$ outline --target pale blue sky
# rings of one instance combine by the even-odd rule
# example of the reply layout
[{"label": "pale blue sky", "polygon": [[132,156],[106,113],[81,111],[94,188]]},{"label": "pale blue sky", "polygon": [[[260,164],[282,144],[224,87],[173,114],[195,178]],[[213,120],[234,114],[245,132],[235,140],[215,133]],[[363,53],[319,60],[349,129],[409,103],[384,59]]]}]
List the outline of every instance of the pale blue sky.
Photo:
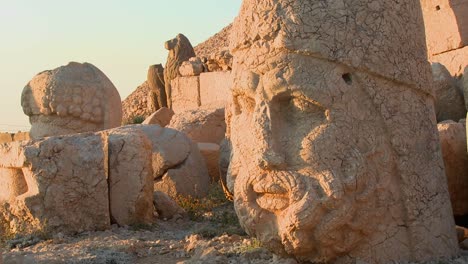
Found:
[{"label": "pale blue sky", "polygon": [[80,0],[76,1],[62,0],[0,0],[0,131],[27,129],[29,122],[27,117],[23,113],[20,103],[21,91],[30,79],[39,72],[66,64],[70,61],[89,62],[101,69],[111,80],[119,91],[123,99],[145,80],[147,67],[152,64],[166,62],[167,52],[164,48],[164,42],[179,33],[186,35],[194,46],[208,38],[233,21],[241,5],[241,0],[173,0],[169,1],[159,0]]}]

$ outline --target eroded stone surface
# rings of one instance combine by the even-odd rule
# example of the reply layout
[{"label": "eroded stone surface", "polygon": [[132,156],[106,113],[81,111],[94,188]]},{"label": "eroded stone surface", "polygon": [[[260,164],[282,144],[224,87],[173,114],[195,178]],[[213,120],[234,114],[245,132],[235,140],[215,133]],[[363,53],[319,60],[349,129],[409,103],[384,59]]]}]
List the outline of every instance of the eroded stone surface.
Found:
[{"label": "eroded stone surface", "polygon": [[462,90],[457,87],[456,81],[450,74],[446,68],[442,64],[438,63],[433,63],[432,68],[434,84],[435,98],[435,108],[437,121],[440,122],[446,120],[452,120],[457,122],[461,119],[464,119],[466,116],[466,111],[465,102]]},{"label": "eroded stone surface", "polygon": [[438,62],[446,66],[450,73],[454,76],[458,76],[462,74],[465,67],[468,66],[468,46],[465,46],[465,47],[451,51],[432,56],[431,61]]},{"label": "eroded stone surface", "polygon": [[204,71],[204,65],[200,58],[196,57],[192,57],[194,58],[191,58],[187,61],[182,62],[181,66],[179,68],[179,72],[181,76],[197,76]]},{"label": "eroded stone surface", "polygon": [[148,69],[147,78],[147,82],[150,87],[153,94],[154,99],[156,105],[156,109],[158,109],[162,107],[167,107],[167,98],[165,90],[164,67],[160,64],[154,64],[156,65],[151,65]]},{"label": "eroded stone surface", "polygon": [[210,179],[207,168],[202,156],[199,151],[197,145],[187,138],[190,143],[188,146],[190,147],[189,154],[182,163],[177,164],[177,166],[168,169],[161,178],[156,180],[154,184],[154,190],[164,192],[174,199],[178,196],[194,197],[198,198],[206,196],[208,192],[210,184]]},{"label": "eroded stone surface", "polygon": [[176,197],[177,195],[197,197],[202,197],[206,195],[208,191],[210,180],[206,166],[198,148],[184,133],[168,128],[163,128],[157,125],[135,125],[133,126],[128,126],[118,129],[136,129],[142,131],[151,142],[152,146],[152,154],[150,157],[152,166],[154,185],[154,189],[165,193],[172,197]]},{"label": "eroded stone surface", "polygon": [[454,121],[445,121],[437,125],[438,129],[445,168],[452,206],[454,215],[462,216],[468,214],[468,155],[466,147],[467,145],[465,124],[453,122]]},{"label": "eroded stone surface", "polygon": [[164,72],[165,88],[167,99],[168,108],[172,108],[172,104],[171,81],[180,75],[179,68],[183,62],[188,60],[192,57],[196,56],[193,48],[191,44],[187,38],[183,34],[179,34],[173,39],[169,40],[165,43],[165,47],[169,52]]},{"label": "eroded stone surface", "polygon": [[163,127],[167,126],[172,118],[174,114],[174,111],[168,108],[164,107],[162,107],[147,118],[145,120],[142,124],[147,124],[152,125],[157,124]]},{"label": "eroded stone surface", "polygon": [[13,135],[13,141],[21,141],[30,140],[31,138],[29,133],[27,132],[18,132]]},{"label": "eroded stone surface", "polygon": [[2,232],[23,233],[36,231],[73,233],[88,230],[101,230],[110,227],[110,221],[107,181],[105,144],[99,134],[83,134],[75,136],[55,137],[37,141],[23,141],[0,145],[0,168],[2,195],[0,213],[3,222],[10,225],[2,227]]},{"label": "eroded stone surface", "polygon": [[190,77],[178,77],[171,81],[172,101],[172,110],[176,113],[183,112],[183,111],[196,109],[201,106],[200,95],[200,76],[192,76]]},{"label": "eroded stone surface", "polygon": [[430,66],[426,61],[424,32],[419,1],[366,1],[356,0],[332,2],[297,0],[275,0],[261,1],[245,0],[233,27],[231,49],[234,57],[232,103],[227,114],[228,135],[232,143],[231,161],[228,176],[233,183],[234,202],[241,224],[249,234],[256,237],[277,254],[292,255],[303,261],[350,263],[361,261],[372,263],[385,263],[393,261],[422,261],[433,258],[457,255],[458,248],[434,116]]},{"label": "eroded stone surface", "polygon": [[201,142],[203,143],[197,143],[197,145],[202,155],[207,166],[208,171],[212,182],[218,182],[220,177],[219,174],[220,173],[219,168],[220,151],[220,147],[218,144],[210,143],[205,143]]},{"label": "eroded stone surface", "polygon": [[225,108],[226,104],[228,100],[230,91],[232,84],[231,71],[227,72],[214,72],[202,73],[200,76],[200,99],[201,105],[205,108]]},{"label": "eroded stone surface", "polygon": [[21,103],[24,113],[29,116],[31,125],[30,137],[34,139],[50,136],[61,135],[102,130],[119,126],[122,119],[122,106],[119,93],[110,80],[97,68],[91,64],[71,62],[67,65],[51,70],[42,72],[35,76],[24,88],[21,99]]},{"label": "eroded stone surface", "polygon": [[133,119],[136,117],[141,117],[146,118],[148,117],[157,110],[157,101],[147,81],[146,81],[139,86],[122,102],[123,116],[123,124],[133,124]]},{"label": "eroded stone surface", "polygon": [[12,135],[10,133],[6,132],[4,133],[0,133],[0,143],[5,143],[12,142],[13,140]]},{"label": "eroded stone surface", "polygon": [[120,128],[106,131],[109,154],[109,187],[110,209],[112,220],[119,225],[148,224],[153,222],[153,170],[151,157],[153,148],[151,141],[145,133],[136,127],[127,126]]},{"label": "eroded stone surface", "polygon": [[182,216],[186,214],[184,210],[170,197],[165,193],[159,191],[155,191],[153,195],[154,200],[153,200],[155,208],[160,218],[165,219],[173,219],[171,218],[178,216],[176,215]]},{"label": "eroded stone surface", "polygon": [[184,133],[192,140],[196,142],[202,142],[219,144],[224,137],[226,129],[225,117],[223,108],[207,108],[209,109],[201,108],[194,110],[190,110],[174,114],[168,127],[175,129]]},{"label": "eroded stone surface", "polygon": [[468,18],[466,15],[468,12],[468,1],[464,0],[422,0],[421,3],[424,16],[424,20],[426,28],[427,48],[431,56],[432,55],[439,54],[444,52],[453,50],[468,45]]}]

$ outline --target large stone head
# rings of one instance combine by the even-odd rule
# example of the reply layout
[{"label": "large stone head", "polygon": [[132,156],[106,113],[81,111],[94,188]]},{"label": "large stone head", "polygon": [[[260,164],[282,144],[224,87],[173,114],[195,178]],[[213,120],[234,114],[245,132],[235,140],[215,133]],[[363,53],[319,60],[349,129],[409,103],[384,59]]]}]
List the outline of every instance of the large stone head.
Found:
[{"label": "large stone head", "polygon": [[24,113],[29,116],[32,127],[30,133],[33,139],[49,136],[61,135],[102,130],[120,126],[122,117],[122,107],[119,92],[105,74],[92,64],[71,62],[67,65],[55,69],[42,72],[35,76],[23,89],[21,103]]},{"label": "large stone head", "polygon": [[[228,188],[233,192],[236,211],[242,225],[249,234],[255,236],[276,253],[295,256],[298,260],[326,262],[340,259],[344,262],[359,259],[375,263],[398,259],[420,260],[429,257],[454,254],[456,250],[450,210],[445,182],[435,126],[432,90],[429,84],[430,68],[426,60],[422,20],[418,1],[393,2],[388,0],[372,1],[352,0],[338,1],[270,0],[264,1],[244,0],[240,13],[235,21],[231,38],[231,49],[234,56],[232,102],[227,112],[228,132],[233,148],[228,176]],[[444,238],[428,231],[434,227]],[[420,222],[423,216],[432,220],[425,223]],[[435,253],[427,257],[427,250]]]}]

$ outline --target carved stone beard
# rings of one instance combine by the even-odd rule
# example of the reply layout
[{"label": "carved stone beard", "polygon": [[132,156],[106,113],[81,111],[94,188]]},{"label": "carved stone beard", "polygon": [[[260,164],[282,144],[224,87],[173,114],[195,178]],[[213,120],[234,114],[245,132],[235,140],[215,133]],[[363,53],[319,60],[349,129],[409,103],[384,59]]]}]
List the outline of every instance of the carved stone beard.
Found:
[{"label": "carved stone beard", "polygon": [[286,255],[292,255],[301,260],[322,262],[332,260],[338,256],[349,252],[360,244],[361,240],[369,235],[379,223],[378,217],[382,212],[378,208],[378,202],[375,196],[377,191],[383,191],[378,185],[377,181],[378,175],[376,170],[367,168],[377,168],[374,159],[383,153],[377,150],[372,153],[367,153],[364,158],[357,149],[350,149],[353,153],[343,162],[353,164],[355,171],[352,176],[342,169],[329,168],[318,171],[315,167],[305,167],[297,171],[289,170],[281,170],[263,171],[263,175],[258,175],[258,169],[253,168],[246,159],[238,160],[233,153],[231,172],[235,178],[234,195],[234,204],[241,224],[249,235],[257,237],[265,246],[278,253],[282,252]]}]

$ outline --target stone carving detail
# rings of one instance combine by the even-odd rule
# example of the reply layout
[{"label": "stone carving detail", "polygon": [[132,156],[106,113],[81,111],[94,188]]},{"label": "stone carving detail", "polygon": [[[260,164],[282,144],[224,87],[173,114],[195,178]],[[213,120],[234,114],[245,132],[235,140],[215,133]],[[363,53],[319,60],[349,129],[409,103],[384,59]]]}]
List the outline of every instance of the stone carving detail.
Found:
[{"label": "stone carving detail", "polygon": [[183,61],[188,61],[192,57],[196,56],[193,48],[191,44],[187,38],[182,34],[178,34],[174,39],[170,40],[165,43],[165,47],[169,52],[164,72],[165,88],[167,99],[168,108],[171,108],[172,104],[171,99],[171,80],[175,79],[175,78],[180,76],[179,69]]},{"label": "stone carving detail", "polygon": [[32,127],[30,133],[31,138],[35,139],[48,136],[61,135],[102,130],[119,126],[122,118],[122,107],[120,95],[110,80],[97,68],[91,64],[71,62],[67,65],[48,71],[41,72],[30,81],[23,90],[21,101],[24,113],[29,116]]},{"label": "stone carving detail", "polygon": [[157,64],[150,66],[148,70],[147,79],[148,85],[150,86],[154,99],[156,105],[156,109],[158,109],[162,107],[167,107],[167,101],[165,89],[164,73],[164,69],[162,65],[160,64]]},{"label": "stone carving detail", "polygon": [[23,141],[6,144],[0,144],[0,154],[2,158],[0,162],[0,188],[2,194],[0,198],[0,221],[9,225],[0,227],[0,233],[23,234],[36,231],[74,233],[89,230],[102,230],[110,227],[110,223],[106,161],[105,147],[99,134],[82,134],[64,137],[52,137],[37,141]]},{"label": "stone carving detail", "polygon": [[226,114],[227,134],[232,144],[232,150],[226,185],[234,195],[234,204],[241,223],[247,233],[260,239],[263,244],[278,254],[291,255],[302,261],[321,262],[354,263],[358,260],[370,263],[385,263],[393,261],[422,261],[436,257],[456,255],[458,250],[434,116],[432,88],[430,84],[431,71],[426,59],[422,18],[418,1],[396,2],[383,0],[351,0],[338,3],[302,0],[272,0],[264,1],[244,0],[240,13],[234,23],[230,48],[234,57],[232,100]]}]

